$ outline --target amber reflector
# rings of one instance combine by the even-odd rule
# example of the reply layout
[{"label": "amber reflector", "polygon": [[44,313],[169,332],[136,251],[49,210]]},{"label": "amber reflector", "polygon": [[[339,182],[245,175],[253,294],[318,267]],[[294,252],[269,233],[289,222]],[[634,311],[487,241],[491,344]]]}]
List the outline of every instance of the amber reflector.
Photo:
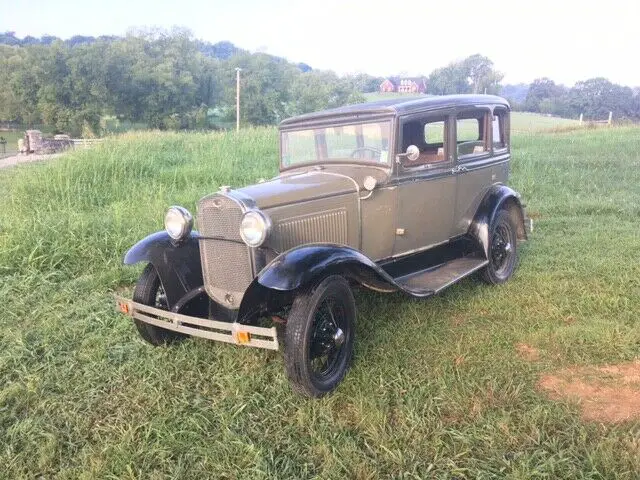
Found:
[{"label": "amber reflector", "polygon": [[245,331],[240,331],[236,332],[236,340],[240,343],[249,343],[250,339],[250,333]]}]

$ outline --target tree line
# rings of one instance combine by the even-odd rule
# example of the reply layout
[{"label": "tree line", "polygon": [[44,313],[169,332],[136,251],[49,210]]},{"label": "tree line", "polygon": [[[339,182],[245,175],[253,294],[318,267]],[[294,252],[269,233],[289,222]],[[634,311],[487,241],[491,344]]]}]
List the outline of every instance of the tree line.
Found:
[{"label": "tree line", "polygon": [[611,111],[616,120],[627,120],[636,121],[640,120],[640,87],[633,88],[616,84],[602,77],[577,82],[571,89],[548,78],[540,78],[535,80],[529,85],[523,101],[512,101],[513,105],[516,109],[571,118],[576,118],[583,113],[585,120],[605,120]]},{"label": "tree line", "polygon": [[[83,135],[99,134],[121,121],[159,129],[204,129],[222,127],[235,122],[235,70],[241,68],[241,123],[257,125],[274,124],[289,116],[364,101],[364,93],[377,91],[384,78],[365,74],[339,76],[330,71],[316,70],[304,63],[292,63],[282,58],[262,53],[251,53],[228,42],[209,43],[194,39],[187,29],[133,31],[125,36],[75,36],[65,40],[51,36],[17,38],[11,31],[0,34],[0,121],[28,125],[44,124],[54,131]],[[509,99],[515,109],[576,118],[583,113],[587,119],[604,118],[613,110],[616,119],[640,120],[640,90],[614,84],[603,78],[588,79],[568,88],[547,78],[536,79],[532,84],[502,85],[503,76],[488,57],[476,54],[434,70],[426,78],[427,94],[482,93],[499,94]]]},{"label": "tree line", "polygon": [[433,71],[429,76],[427,82],[427,93],[436,94],[469,93],[487,93],[501,95],[509,100],[514,110],[519,110],[559,116],[569,118],[578,118],[582,113],[587,120],[602,120],[608,117],[609,112],[613,112],[615,120],[640,120],[640,87],[633,88],[616,84],[602,77],[594,78],[578,82],[571,88],[558,84],[548,78],[538,78],[530,84],[502,85],[503,74],[495,69],[493,63],[489,58],[476,54]]},{"label": "tree line", "polygon": [[242,68],[242,121],[253,125],[273,124],[288,116],[365,100],[359,90],[359,77],[338,77],[334,72],[315,70],[303,63],[293,64],[281,58],[262,53],[251,53],[237,48],[229,42],[212,44],[195,40],[187,30],[175,29],[171,31],[135,31],[124,37],[73,37],[66,41],[53,37],[17,39],[11,32],[0,35],[0,109],[0,120],[27,125],[44,124],[55,130],[75,134],[98,133],[104,129],[105,118],[118,119],[141,123],[150,128],[169,129],[191,129],[216,127],[217,122],[235,121],[235,68]]}]

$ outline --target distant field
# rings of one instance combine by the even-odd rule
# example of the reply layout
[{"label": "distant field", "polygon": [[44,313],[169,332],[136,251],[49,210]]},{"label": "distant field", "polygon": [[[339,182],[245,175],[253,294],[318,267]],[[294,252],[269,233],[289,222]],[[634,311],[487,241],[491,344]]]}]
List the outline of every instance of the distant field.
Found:
[{"label": "distant field", "polygon": [[[567,119],[558,117],[553,117],[535,113],[521,112],[512,112],[511,121],[511,127],[513,132],[518,133],[530,133],[535,132],[575,126],[579,126],[578,120]],[[365,93],[366,101],[374,101],[393,98],[404,98],[408,99],[425,97],[424,95],[408,94],[403,94],[391,92],[384,93],[380,92]]]},{"label": "distant field", "polygon": [[568,119],[557,117],[553,117],[535,113],[523,112],[511,112],[511,129],[513,134],[524,133],[533,133],[546,131],[560,128],[575,127],[579,127],[579,120]]},{"label": "distant field", "polygon": [[[135,133],[112,139],[90,150],[77,151],[47,164],[0,170],[0,379],[0,461],[2,478],[354,478],[510,478],[515,479],[640,478],[638,418],[611,424],[611,417],[589,417],[582,408],[607,412],[633,403],[640,395],[633,360],[640,356],[640,240],[637,221],[640,214],[640,128],[611,128],[563,133],[513,134],[512,186],[521,192],[537,228],[522,249],[520,267],[510,283],[494,288],[470,279],[425,302],[401,296],[357,292],[356,361],[335,394],[313,402],[291,393],[280,354],[193,339],[169,348],[152,348],[139,340],[132,324],[114,311],[113,292],[130,289],[141,269],[121,265],[122,254],[140,238],[161,228],[166,206],[179,203],[194,211],[196,200],[223,185],[241,186],[277,173],[277,130],[253,129],[236,133]],[[582,379],[553,384],[558,375],[578,375],[585,366],[623,364],[606,370],[615,393],[597,403],[562,398],[562,391],[574,392]],[[521,117],[538,126],[538,117]],[[559,394],[546,395],[556,384]],[[619,380],[615,372],[631,372]]]},{"label": "distant field", "polygon": [[17,147],[18,139],[23,137],[24,132],[20,131],[0,131],[0,137],[3,137],[7,142],[5,146],[4,155],[1,145],[0,148],[0,157],[7,155],[13,155],[18,151]]}]

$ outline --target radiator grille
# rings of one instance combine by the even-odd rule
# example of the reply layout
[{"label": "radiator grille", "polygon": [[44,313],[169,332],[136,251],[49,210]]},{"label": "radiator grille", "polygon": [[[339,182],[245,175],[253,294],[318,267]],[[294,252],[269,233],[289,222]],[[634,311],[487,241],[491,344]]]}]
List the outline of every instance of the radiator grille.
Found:
[{"label": "radiator grille", "polygon": [[250,250],[242,240],[239,233],[240,224],[243,213],[240,205],[233,200],[222,195],[214,195],[203,199],[199,204],[197,220],[199,231],[202,237],[209,237],[200,239],[200,249],[205,288],[208,294],[217,302],[228,308],[239,308],[243,294],[253,279],[253,273]]},{"label": "radiator grille", "polygon": [[278,223],[276,227],[277,231],[278,245],[279,251],[282,252],[299,245],[310,243],[327,243],[348,244],[347,213],[345,209],[337,209],[326,212],[296,217]]}]

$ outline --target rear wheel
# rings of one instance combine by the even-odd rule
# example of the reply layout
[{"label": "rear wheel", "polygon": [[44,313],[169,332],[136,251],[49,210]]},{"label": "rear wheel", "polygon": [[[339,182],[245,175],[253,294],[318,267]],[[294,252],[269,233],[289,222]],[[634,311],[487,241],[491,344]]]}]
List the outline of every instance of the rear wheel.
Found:
[{"label": "rear wheel", "polygon": [[[165,292],[163,288],[156,270],[152,264],[148,264],[143,271],[136,284],[132,301],[164,310],[169,310],[169,307]],[[155,346],[171,343],[184,339],[186,336],[176,332],[151,325],[134,318],[134,322],[139,333],[142,338],[149,343]]]},{"label": "rear wheel", "polygon": [[517,261],[517,242],[516,229],[511,216],[507,210],[501,210],[497,215],[490,227],[489,244],[489,264],[482,270],[481,275],[484,281],[490,284],[500,284],[506,282],[512,275],[515,269]]},{"label": "rear wheel", "polygon": [[310,397],[320,397],[334,390],[344,377],[352,359],[356,310],[353,295],[347,282],[342,276],[333,275],[322,280],[312,288],[296,297],[287,320],[285,335],[285,362],[287,373],[293,387],[297,392]]}]

